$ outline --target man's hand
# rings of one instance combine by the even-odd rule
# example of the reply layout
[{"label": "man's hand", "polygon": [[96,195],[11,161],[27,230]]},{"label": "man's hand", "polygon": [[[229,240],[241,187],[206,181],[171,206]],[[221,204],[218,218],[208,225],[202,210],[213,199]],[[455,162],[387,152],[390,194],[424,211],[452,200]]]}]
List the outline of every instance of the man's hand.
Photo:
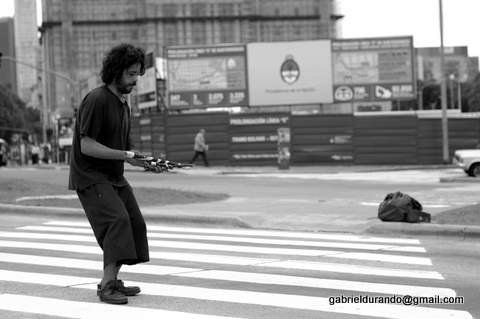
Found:
[{"label": "man's hand", "polygon": [[[127,162],[132,166],[145,167],[145,161],[153,159],[154,158],[150,155],[138,152],[128,151],[129,155],[125,160]],[[133,155],[134,156],[130,157],[132,154],[130,153],[133,153]]]},{"label": "man's hand", "polygon": [[132,158],[128,158],[124,160],[126,161],[126,162],[133,166],[144,167],[145,161],[145,160],[138,159]]}]

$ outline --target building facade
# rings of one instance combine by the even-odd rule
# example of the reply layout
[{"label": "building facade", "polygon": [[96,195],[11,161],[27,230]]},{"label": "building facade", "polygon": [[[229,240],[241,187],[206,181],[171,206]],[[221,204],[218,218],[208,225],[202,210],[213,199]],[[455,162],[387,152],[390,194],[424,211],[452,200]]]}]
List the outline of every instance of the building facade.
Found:
[{"label": "building facade", "polygon": [[[14,27],[14,22],[13,18],[0,18],[0,51],[3,56],[15,57],[15,50]],[[2,60],[0,68],[0,84],[13,92],[17,92],[16,68],[16,64],[12,62],[7,60]]]},{"label": "building facade", "polygon": [[[131,1],[126,0],[42,0],[43,16],[42,35],[48,68],[67,74],[75,81],[86,79],[99,72],[105,52],[114,45],[124,42],[132,43],[154,52],[155,56],[163,56],[164,47],[172,45],[201,45],[210,44],[327,39],[337,37],[337,20],[342,17],[336,13],[336,0],[146,0]],[[50,104],[56,109],[70,106],[64,97],[70,94],[72,84],[58,78],[51,78],[49,90],[53,99]]]},{"label": "building facade", "polygon": [[15,8],[14,26],[15,42],[16,59],[30,65],[34,68],[17,63],[17,92],[20,98],[28,104],[31,104],[33,94],[37,85],[37,70],[33,67],[36,67],[37,63],[38,31],[36,1],[26,0],[15,0],[14,4]]}]

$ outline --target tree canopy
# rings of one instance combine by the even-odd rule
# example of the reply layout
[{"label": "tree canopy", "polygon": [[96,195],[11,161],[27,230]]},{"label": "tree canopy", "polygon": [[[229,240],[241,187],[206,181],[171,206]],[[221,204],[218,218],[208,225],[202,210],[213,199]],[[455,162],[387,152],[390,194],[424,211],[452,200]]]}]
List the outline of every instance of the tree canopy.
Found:
[{"label": "tree canopy", "polygon": [[15,94],[4,86],[0,85],[0,137],[10,141],[11,134],[18,132],[28,132],[28,134],[32,134],[41,135],[41,124],[40,111],[37,109],[27,108],[24,102]]}]

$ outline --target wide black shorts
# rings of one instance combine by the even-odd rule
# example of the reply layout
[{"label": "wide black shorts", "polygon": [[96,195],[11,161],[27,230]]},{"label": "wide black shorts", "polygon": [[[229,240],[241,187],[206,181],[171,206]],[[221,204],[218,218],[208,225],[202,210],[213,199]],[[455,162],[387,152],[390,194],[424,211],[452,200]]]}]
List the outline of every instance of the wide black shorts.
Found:
[{"label": "wide black shorts", "polygon": [[76,190],[87,217],[92,228],[97,241],[103,251],[104,266],[115,262],[118,266],[124,264],[130,265],[149,261],[149,252],[146,225],[130,185],[118,187],[110,184],[94,184],[82,190]]}]

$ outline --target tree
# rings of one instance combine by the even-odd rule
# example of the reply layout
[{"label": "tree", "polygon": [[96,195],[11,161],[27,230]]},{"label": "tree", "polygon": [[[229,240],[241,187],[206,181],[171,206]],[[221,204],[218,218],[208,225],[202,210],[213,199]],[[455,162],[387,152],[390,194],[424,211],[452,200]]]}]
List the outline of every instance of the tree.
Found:
[{"label": "tree", "polygon": [[420,89],[423,89],[423,108],[426,109],[437,109],[441,108],[440,97],[440,85],[432,82],[430,83],[424,83],[422,88]]},{"label": "tree", "polygon": [[465,96],[465,100],[467,101],[468,105],[468,112],[480,112],[480,72],[474,79],[474,80],[468,83],[464,92]]},{"label": "tree", "polygon": [[0,137],[10,140],[11,134],[15,132],[26,132],[30,134],[34,134],[41,135],[41,124],[40,111],[38,110],[26,107],[24,102],[15,94],[8,89],[1,85],[0,86]]}]

